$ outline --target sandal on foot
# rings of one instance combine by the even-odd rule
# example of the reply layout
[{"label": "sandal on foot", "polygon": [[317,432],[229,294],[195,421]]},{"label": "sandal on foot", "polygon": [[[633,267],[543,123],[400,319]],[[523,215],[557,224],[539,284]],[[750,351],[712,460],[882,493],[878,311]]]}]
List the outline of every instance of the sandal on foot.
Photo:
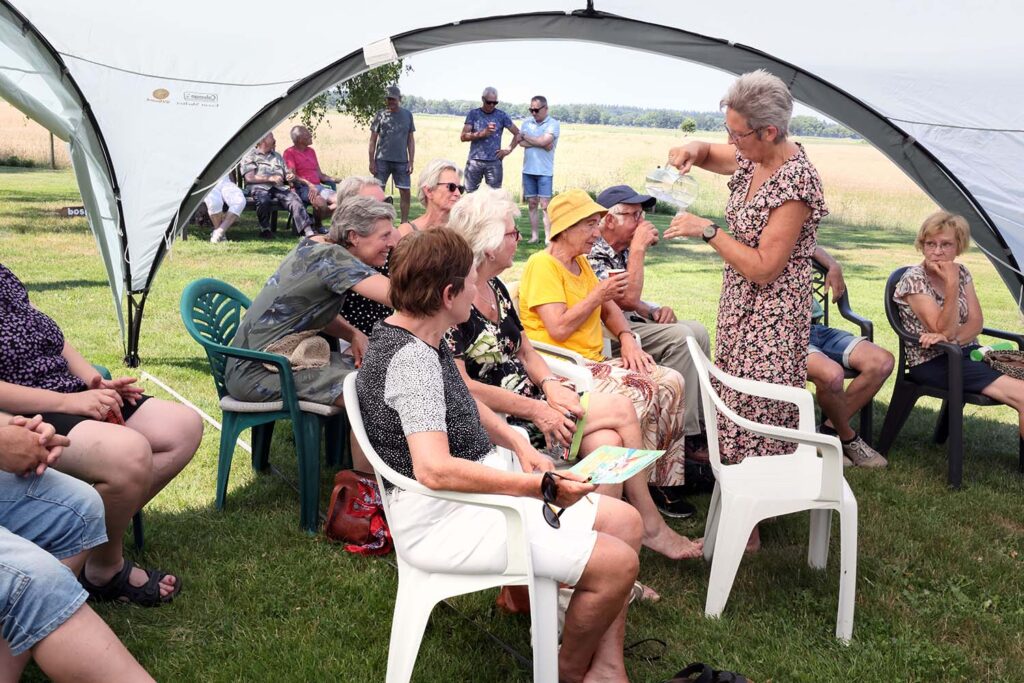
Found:
[{"label": "sandal on foot", "polygon": [[635,581],[630,596],[629,603],[638,602],[650,602],[652,603],[660,601],[661,597],[655,590],[650,587],[645,585],[638,581]]},{"label": "sandal on foot", "polygon": [[83,570],[79,577],[79,581],[92,600],[103,602],[113,601],[129,603],[145,607],[154,607],[169,603],[181,590],[182,585],[180,577],[177,577],[172,592],[163,597],[160,592],[160,582],[170,574],[157,569],[143,569],[147,575],[147,582],[141,586],[132,585],[129,579],[135,564],[126,558],[122,567],[106,584],[99,586],[92,583],[86,578]]}]

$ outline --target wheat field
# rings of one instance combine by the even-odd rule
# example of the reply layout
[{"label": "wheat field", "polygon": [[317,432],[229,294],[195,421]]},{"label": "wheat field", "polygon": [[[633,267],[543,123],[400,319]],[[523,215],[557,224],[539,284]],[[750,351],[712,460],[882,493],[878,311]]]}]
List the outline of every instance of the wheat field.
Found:
[{"label": "wheat field", "polygon": [[[848,225],[889,229],[915,229],[926,215],[935,209],[935,204],[892,163],[866,141],[809,139],[801,141],[821,174],[831,215],[829,221]],[[555,191],[576,187],[598,191],[613,184],[626,183],[640,189],[646,171],[665,161],[668,149],[689,139],[724,141],[724,134],[699,133],[685,138],[679,131],[566,123],[563,127],[555,162]],[[314,145],[324,170],[337,177],[368,173],[368,130],[354,126],[351,117],[334,114],[317,129]],[[14,155],[46,167],[49,163],[49,133],[7,103],[0,103],[0,158]],[[417,114],[417,171],[434,158],[448,158],[463,166],[469,145],[458,140],[463,121],[460,117]],[[701,183],[701,193],[692,210],[698,213],[721,214],[726,196],[726,178],[696,170],[695,175]],[[523,154],[518,150],[505,161],[505,186],[518,199]],[[289,130],[296,121],[285,121],[274,130],[280,152],[290,145]],[[70,164],[66,145],[57,140],[56,151],[57,167],[66,167]]]}]

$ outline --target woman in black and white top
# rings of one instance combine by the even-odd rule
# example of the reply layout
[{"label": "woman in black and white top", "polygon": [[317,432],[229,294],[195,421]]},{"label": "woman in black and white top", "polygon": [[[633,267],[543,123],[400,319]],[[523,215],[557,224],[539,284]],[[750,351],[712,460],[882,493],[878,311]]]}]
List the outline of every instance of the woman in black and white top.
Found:
[{"label": "woman in black and white top", "polygon": [[[449,328],[468,319],[477,284],[472,252],[461,236],[446,228],[412,234],[399,242],[391,257],[391,300],[397,311],[375,328],[356,383],[367,435],[386,464],[432,489],[512,495],[541,499],[542,474],[553,466],[520,435],[484,405],[473,400],[442,337]],[[593,493],[594,485],[570,479],[556,479],[555,505],[564,509],[559,530],[546,524],[538,505],[537,514],[525,516],[535,573],[576,587],[567,611],[559,662],[559,680],[576,683],[586,677],[627,682],[622,649],[627,599],[637,574],[642,527],[638,513],[628,504]],[[413,565],[429,569],[501,571],[507,559],[504,516],[499,512],[433,498],[389,486],[392,529],[399,551]],[[507,471],[491,443],[509,448],[517,455],[523,472]]]}]

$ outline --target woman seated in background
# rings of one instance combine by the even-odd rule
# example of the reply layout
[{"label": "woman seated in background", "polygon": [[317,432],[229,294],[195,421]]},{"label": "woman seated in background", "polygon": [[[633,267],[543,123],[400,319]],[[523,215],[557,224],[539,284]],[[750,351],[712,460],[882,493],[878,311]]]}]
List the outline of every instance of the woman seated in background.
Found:
[{"label": "woman seated in background", "polygon": [[[473,399],[442,336],[449,328],[467,321],[478,286],[473,254],[463,238],[448,228],[413,234],[401,240],[391,255],[391,300],[397,312],[375,327],[356,385],[367,435],[381,458],[391,468],[431,489],[500,494],[553,501],[562,511],[557,529],[545,522],[541,504],[527,503],[525,520],[535,574],[576,587],[567,610],[559,659],[559,680],[569,683],[586,680],[627,681],[622,649],[627,600],[636,577],[642,529],[638,513],[621,501],[591,493],[596,488],[567,473],[562,478],[546,474],[554,465],[484,404]],[[430,497],[389,486],[391,528],[398,552],[412,565],[445,571],[501,572],[507,563],[506,521],[502,512]],[[493,443],[515,452],[523,471],[509,471]]]},{"label": "woman seated in background", "polygon": [[437,159],[428,164],[421,173],[418,182],[418,199],[425,209],[423,214],[407,223],[401,224],[398,229],[402,237],[415,232],[445,226],[448,221],[449,213],[465,192],[465,187],[462,183],[462,172],[451,160]]},{"label": "woman seated in background", "polygon": [[[526,333],[532,340],[560,346],[579,353],[592,362],[589,366],[598,392],[623,394],[631,399],[642,429],[643,448],[669,451],[656,462],[649,481],[660,488],[684,484],[684,443],[683,378],[677,371],[656,365],[651,357],[640,348],[621,310],[613,301],[626,289],[628,278],[625,272],[599,281],[586,258],[600,234],[600,220],[608,212],[581,190],[573,189],[557,195],[548,206],[551,241],[545,250],[534,253],[527,262],[519,289],[520,317]],[[621,343],[621,358],[605,359],[603,355],[602,321]]]},{"label": "woman seated in background", "polygon": [[[585,412],[576,391],[564,385],[522,332],[522,327],[507,290],[498,276],[512,265],[520,237],[514,218],[521,213],[505,191],[483,187],[463,198],[453,209],[448,224],[468,241],[477,261],[478,288],[468,320],[449,331],[448,338],[459,368],[474,397],[493,410],[511,416],[513,422],[526,428],[535,447],[570,446],[578,420],[584,420],[580,456],[604,445],[643,448],[641,429],[631,400],[619,394],[590,392]],[[644,473],[625,483],[626,498],[640,511],[644,524],[643,545],[674,559],[699,557],[702,547],[670,529],[653,503]],[[618,498],[622,493],[619,486],[601,492]]]},{"label": "woman seated in background", "polygon": [[[354,240],[364,246],[367,258],[373,261],[372,253],[393,242],[394,208],[369,196],[357,196],[345,200],[335,213],[327,239],[323,242],[305,238],[289,253],[248,309],[232,342],[233,347],[259,350],[322,333],[351,341],[353,329],[338,316],[347,293],[352,290],[387,306],[389,281],[355,256],[341,244],[343,239]],[[299,399],[327,405],[341,405],[344,378],[354,368],[351,358],[331,351],[311,367],[296,368],[294,372],[295,388]],[[281,398],[279,375],[258,362],[233,359],[228,360],[225,371],[226,388],[235,399],[257,402],[273,401]],[[353,238],[353,234],[367,236]]]},{"label": "woman seated in background", "polygon": [[123,556],[122,539],[132,517],[187,465],[200,445],[204,423],[196,412],[180,404],[146,396],[130,376],[107,381],[67,340],[55,321],[31,306],[26,288],[10,270],[0,264],[0,412],[30,416],[38,414],[71,442],[53,468],[94,485],[104,504],[107,541],[93,549],[78,580],[94,599],[125,601],[145,606],[157,606],[171,601],[183,588],[180,577],[157,570],[144,570]]},{"label": "woman seated in background", "polygon": [[923,262],[907,269],[897,285],[893,297],[898,306],[901,321],[907,330],[920,336],[920,346],[906,345],[908,372],[915,381],[948,390],[948,362],[946,354],[932,347],[935,343],[952,342],[962,347],[963,391],[982,394],[1014,408],[1018,413],[1020,435],[1024,439],[1024,381],[1005,375],[984,362],[970,359],[970,352],[978,347],[977,338],[983,327],[983,315],[970,273],[966,267],[954,260],[966,250],[970,242],[968,223],[963,217],[940,210],[924,220],[914,244],[924,256]]}]

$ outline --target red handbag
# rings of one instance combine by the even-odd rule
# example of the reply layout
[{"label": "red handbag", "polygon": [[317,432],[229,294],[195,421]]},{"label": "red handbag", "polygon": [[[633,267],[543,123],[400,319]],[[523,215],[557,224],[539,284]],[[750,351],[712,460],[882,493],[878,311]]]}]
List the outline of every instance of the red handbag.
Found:
[{"label": "red handbag", "polygon": [[381,555],[389,553],[394,546],[386,521],[379,491],[373,475],[353,470],[341,470],[336,475],[324,528],[325,535],[329,540],[344,543],[346,551],[366,555]]}]

